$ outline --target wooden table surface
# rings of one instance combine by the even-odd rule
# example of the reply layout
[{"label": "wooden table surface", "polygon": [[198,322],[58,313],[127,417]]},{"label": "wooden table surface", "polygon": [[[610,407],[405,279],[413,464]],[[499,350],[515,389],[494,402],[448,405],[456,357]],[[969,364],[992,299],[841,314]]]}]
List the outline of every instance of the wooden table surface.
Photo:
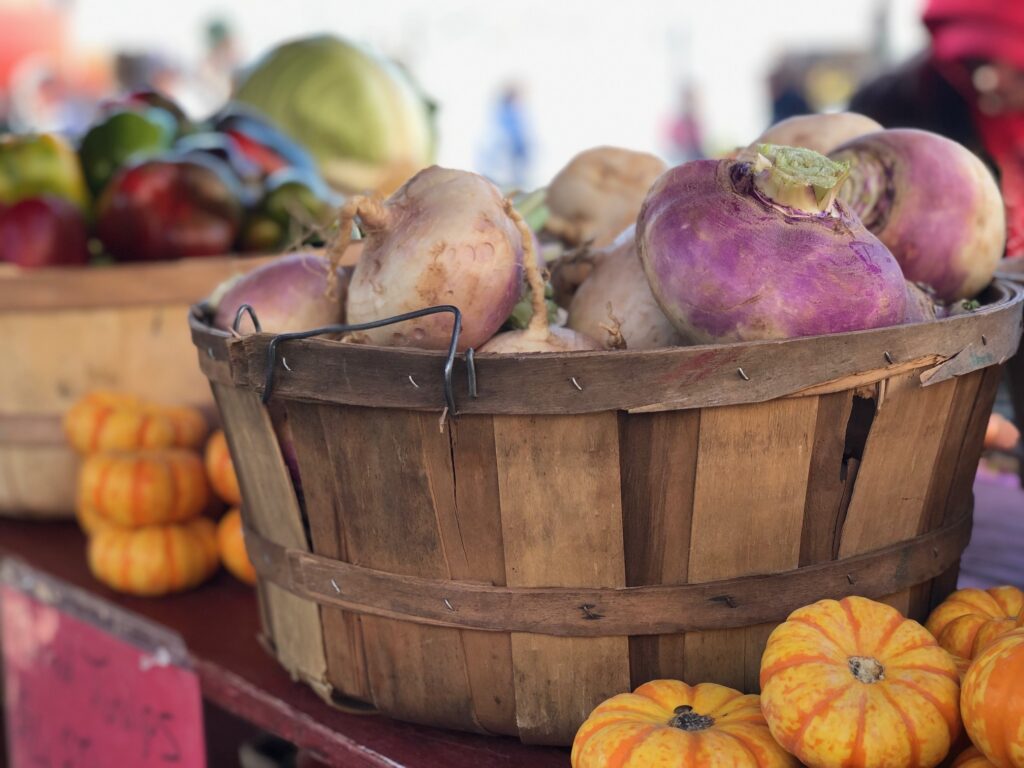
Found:
[{"label": "wooden table surface", "polygon": [[518,766],[564,768],[568,765],[568,750],[528,747],[508,738],[491,738],[400,723],[380,716],[347,714],[329,707],[306,687],[293,681],[259,644],[257,604],[253,590],[222,571],[212,581],[192,592],[158,599],[133,598],[114,593],[93,580],[86,569],[84,539],[74,523],[30,522],[0,518],[0,554],[12,555],[37,568],[179,633],[186,643],[199,676],[204,698],[224,709],[319,756],[328,764],[346,768],[499,768]]}]

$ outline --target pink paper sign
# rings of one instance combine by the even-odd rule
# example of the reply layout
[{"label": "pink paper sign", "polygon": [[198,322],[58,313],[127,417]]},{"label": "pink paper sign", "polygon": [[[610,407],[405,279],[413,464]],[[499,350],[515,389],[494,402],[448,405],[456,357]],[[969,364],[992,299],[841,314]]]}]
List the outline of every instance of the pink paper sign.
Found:
[{"label": "pink paper sign", "polygon": [[[186,666],[179,637],[156,626],[138,622],[133,617],[67,586],[67,594],[51,579],[46,592],[20,589],[17,580],[5,579],[0,589],[0,629],[2,640],[10,768],[155,768],[159,767],[206,768],[200,688],[196,674]],[[92,605],[81,611],[83,598]]]}]

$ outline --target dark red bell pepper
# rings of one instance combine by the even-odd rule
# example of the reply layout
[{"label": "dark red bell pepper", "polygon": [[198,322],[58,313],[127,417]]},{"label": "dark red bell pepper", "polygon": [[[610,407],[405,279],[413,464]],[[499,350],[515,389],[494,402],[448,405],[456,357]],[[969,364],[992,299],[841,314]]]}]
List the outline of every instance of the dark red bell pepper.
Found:
[{"label": "dark red bell pepper", "polygon": [[108,184],[97,206],[97,235],[115,259],[123,261],[145,261],[225,254],[232,250],[241,225],[242,215],[238,183],[226,166],[214,157],[192,155],[149,160],[121,170]]}]

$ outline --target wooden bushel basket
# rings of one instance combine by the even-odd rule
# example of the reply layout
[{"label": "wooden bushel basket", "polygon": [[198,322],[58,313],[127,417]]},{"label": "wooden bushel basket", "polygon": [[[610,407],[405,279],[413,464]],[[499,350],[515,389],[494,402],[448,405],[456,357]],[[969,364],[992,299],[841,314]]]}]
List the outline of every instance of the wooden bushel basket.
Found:
[{"label": "wooden bushel basket", "polygon": [[[474,398],[465,354],[456,357],[453,378],[456,415],[444,419],[443,353],[369,347],[321,339],[283,341],[275,352],[270,407],[261,404],[270,334],[234,338],[209,328],[197,306],[191,324],[201,366],[211,382],[243,489],[247,541],[257,572],[266,639],[281,664],[329,700],[360,700],[395,718],[564,746],[598,701],[653,678],[667,677],[757,690],[760,655],[771,628],[795,608],[819,599],[857,594],[886,600],[919,620],[955,586],[959,556],[970,536],[972,483],[1003,362],[1016,351],[1021,331],[1022,291],[1007,283],[995,282],[978,312],[925,324],[794,340],[638,351],[476,357]],[[300,484],[294,484],[281,445],[292,441]]]},{"label": "wooden bushel basket", "polygon": [[79,397],[94,389],[120,390],[161,402],[213,407],[208,388],[193,362],[194,354],[183,321],[191,304],[211,291],[220,281],[258,265],[263,259],[223,257],[105,267],[56,267],[29,271],[6,265],[0,266],[0,514],[33,517],[73,517],[78,458],[65,441],[61,424],[64,412]]}]

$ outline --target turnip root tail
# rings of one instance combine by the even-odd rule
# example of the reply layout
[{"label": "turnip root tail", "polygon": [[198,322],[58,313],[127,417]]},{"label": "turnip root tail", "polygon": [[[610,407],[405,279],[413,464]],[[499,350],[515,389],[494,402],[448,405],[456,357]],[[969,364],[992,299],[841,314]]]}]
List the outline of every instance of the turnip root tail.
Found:
[{"label": "turnip root tail", "polygon": [[622,321],[613,314],[613,305],[609,301],[607,308],[608,324],[600,323],[599,327],[607,333],[608,337],[603,346],[608,349],[627,349],[627,344],[621,330]]},{"label": "turnip root tail", "polygon": [[357,217],[363,229],[373,232],[386,229],[390,222],[390,213],[379,196],[367,196],[357,195],[348,199],[339,211],[339,228],[338,235],[329,248],[328,257],[331,263],[327,286],[328,295],[333,297],[337,293],[338,283],[337,273],[344,255],[352,241],[352,230]]},{"label": "turnip root tail", "polygon": [[513,206],[511,199],[506,199],[505,208],[507,214],[513,221],[520,233],[523,246],[523,257],[525,273],[531,290],[531,297],[533,314],[525,332],[530,338],[546,339],[549,332],[544,280],[537,263],[537,256],[534,246],[533,234],[523,218]]}]

